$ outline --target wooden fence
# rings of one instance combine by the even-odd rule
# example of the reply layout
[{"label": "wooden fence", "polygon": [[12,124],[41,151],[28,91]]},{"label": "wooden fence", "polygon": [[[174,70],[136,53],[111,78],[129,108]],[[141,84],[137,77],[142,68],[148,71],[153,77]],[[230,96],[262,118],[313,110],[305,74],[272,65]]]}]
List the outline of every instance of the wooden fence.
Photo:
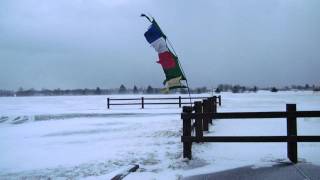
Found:
[{"label": "wooden fence", "polygon": [[[131,98],[107,98],[107,107],[109,110],[111,106],[131,105],[137,105],[141,106],[142,109],[144,109],[145,105],[177,105],[180,107],[185,104],[190,104],[190,102],[184,101],[183,103],[183,100],[188,100],[191,98],[187,97],[183,97],[179,96],[180,97],[151,97]],[[217,99],[217,101],[221,107],[221,96],[212,96]],[[191,97],[192,100],[195,100],[209,98],[207,97]],[[126,101],[123,103],[112,103],[113,100],[113,102],[118,101]],[[167,100],[166,102],[153,102],[156,101],[164,101]],[[176,102],[172,102],[172,101],[176,100]],[[169,99],[171,102],[168,102]]]},{"label": "wooden fence", "polygon": [[[297,118],[304,117],[320,117],[320,111],[296,111],[296,104],[286,104],[286,112],[237,112],[217,113],[216,105],[215,107],[209,98],[203,102],[197,101],[194,107],[188,107],[184,106],[183,111],[181,115],[183,122],[183,136],[180,138],[183,143],[183,157],[191,159],[192,157],[192,143],[195,142],[265,142],[287,142],[287,155],[290,161],[294,163],[298,163],[298,157],[297,142],[320,142],[320,136],[297,136]],[[208,124],[212,122],[213,119],[247,119],[252,118],[256,119],[263,118],[286,118],[287,126],[287,136],[203,136],[203,131],[208,131],[209,129]],[[193,127],[195,130],[195,135],[192,135]],[[194,124],[191,123],[194,121]]]}]

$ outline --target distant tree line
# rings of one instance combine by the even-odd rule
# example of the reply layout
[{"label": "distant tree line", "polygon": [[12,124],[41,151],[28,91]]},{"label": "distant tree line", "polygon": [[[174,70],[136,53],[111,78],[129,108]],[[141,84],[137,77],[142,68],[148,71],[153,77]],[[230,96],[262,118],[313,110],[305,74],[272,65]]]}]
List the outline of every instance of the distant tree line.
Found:
[{"label": "distant tree line", "polygon": [[[16,91],[8,90],[0,90],[0,96],[53,96],[76,95],[98,95],[121,94],[163,94],[162,88],[155,88],[150,85],[145,88],[135,86],[131,88],[127,88],[125,85],[121,84],[119,88],[107,89],[102,89],[98,87],[94,89],[90,89],[86,88],[82,89],[43,89],[39,90],[33,89],[26,89],[20,88]],[[198,93],[196,94],[205,93],[213,93],[228,92],[237,93],[252,92],[256,92],[260,90],[265,90],[273,92],[293,90],[296,91],[301,91],[305,90],[314,91],[320,91],[320,86],[312,85],[307,84],[303,86],[299,85],[286,86],[281,88],[273,87],[260,88],[256,86],[251,87],[238,85],[224,84],[220,84],[215,88],[207,89],[209,88],[205,87],[190,88],[190,93]],[[189,92],[186,88],[184,89],[178,89],[170,91],[170,93],[175,94],[175,93],[186,94]]]},{"label": "distant tree line", "polygon": [[309,84],[303,85],[305,86],[299,85],[286,86],[284,87],[278,88],[274,86],[272,87],[268,87],[260,88],[256,86],[250,87],[238,85],[222,84],[221,84],[215,89],[215,93],[226,92],[238,93],[251,92],[256,92],[259,90],[264,90],[274,92],[283,91],[287,91],[291,90],[296,91],[320,91],[320,86],[312,85],[310,86]]},{"label": "distant tree line", "polygon": [[101,89],[98,87],[95,89],[86,89],[88,88],[82,89],[64,89],[66,90],[60,89],[61,88],[50,90],[52,89],[44,89],[40,90],[30,89],[24,90],[23,88],[19,88],[19,90],[14,92],[15,95],[18,96],[51,96],[70,95],[93,95],[110,94],[110,90],[106,89]]}]

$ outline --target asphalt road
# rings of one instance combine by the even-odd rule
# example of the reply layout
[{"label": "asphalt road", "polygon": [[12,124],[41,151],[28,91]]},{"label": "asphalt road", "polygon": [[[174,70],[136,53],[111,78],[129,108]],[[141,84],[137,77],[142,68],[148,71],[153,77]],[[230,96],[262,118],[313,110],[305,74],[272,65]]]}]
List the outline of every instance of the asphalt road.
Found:
[{"label": "asphalt road", "polygon": [[320,166],[313,165],[308,163],[300,163],[296,164],[286,163],[281,163],[283,164],[278,164],[271,167],[254,168],[251,166],[247,166],[229,170],[218,172],[187,177],[182,180],[320,180]]}]

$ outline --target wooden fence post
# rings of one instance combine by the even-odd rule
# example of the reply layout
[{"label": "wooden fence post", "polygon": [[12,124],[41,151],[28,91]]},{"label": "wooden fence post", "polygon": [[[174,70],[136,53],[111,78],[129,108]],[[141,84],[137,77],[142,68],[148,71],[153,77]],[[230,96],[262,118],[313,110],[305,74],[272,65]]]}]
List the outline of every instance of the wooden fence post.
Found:
[{"label": "wooden fence post", "polygon": [[107,98],[107,108],[110,109],[110,98]]},{"label": "wooden fence post", "polygon": [[[217,113],[217,98],[215,95],[213,98],[212,96],[211,105],[211,112],[212,114]],[[213,118],[211,118],[211,123],[212,125]]]},{"label": "wooden fence post", "polygon": [[141,106],[143,110],[144,108],[144,97],[141,97]]},{"label": "wooden fence post", "polygon": [[[217,96],[214,96],[213,99],[213,113],[216,113],[217,111]],[[220,101],[219,100],[219,102],[220,102]]]},{"label": "wooden fence post", "polygon": [[[191,137],[192,127],[191,122],[191,118],[188,118],[184,117],[183,120],[183,136],[190,137]],[[186,158],[191,159],[192,157],[192,142],[183,142],[183,157]],[[192,107],[188,106],[184,106],[183,109],[183,113],[186,113],[191,114],[192,112]]]},{"label": "wooden fence post", "polygon": [[219,95],[218,98],[219,102],[219,106],[221,106],[221,95]]},{"label": "wooden fence post", "polygon": [[[203,101],[203,113],[211,113],[211,109],[210,104],[211,104],[209,100],[210,99],[206,99],[204,100]],[[209,122],[211,118],[211,116],[209,115],[204,117],[203,118],[203,129],[204,131],[208,131],[209,129]]]},{"label": "wooden fence post", "polygon": [[181,96],[179,96],[179,108],[181,108]]},{"label": "wooden fence post", "polygon": [[[203,136],[203,124],[202,117],[196,115],[195,121],[196,137],[197,139],[201,139]],[[197,114],[201,114],[203,111],[202,106],[202,102],[200,101],[196,101],[194,104],[195,113]]]},{"label": "wooden fence post", "polygon": [[[287,135],[288,137],[293,136],[297,136],[297,123],[296,119],[297,119],[296,115],[289,115],[287,118]],[[291,162],[296,163],[298,162],[297,142],[296,141],[294,142],[288,142],[287,145],[287,155]],[[296,112],[296,104],[287,104],[286,107],[286,109],[288,113],[292,113]]]},{"label": "wooden fence post", "polygon": [[[213,110],[214,106],[213,108],[214,103],[212,102],[214,102],[213,97],[209,97],[208,99],[209,101],[210,109],[210,113],[213,113]],[[212,123],[212,117],[210,117],[209,122],[211,125]]]}]

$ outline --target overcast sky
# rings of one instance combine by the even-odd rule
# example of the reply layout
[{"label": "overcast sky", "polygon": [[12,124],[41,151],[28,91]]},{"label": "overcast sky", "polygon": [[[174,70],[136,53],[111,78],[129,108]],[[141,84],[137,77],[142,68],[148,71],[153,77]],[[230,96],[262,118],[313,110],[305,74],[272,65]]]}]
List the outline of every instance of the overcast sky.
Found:
[{"label": "overcast sky", "polygon": [[178,55],[191,87],[206,85],[210,87],[215,86],[220,83],[267,86],[282,86],[294,84],[320,84],[320,0],[204,0],[200,1],[148,0],[0,0],[0,89],[35,88],[94,88],[98,86],[104,88],[119,87],[121,83],[129,87],[134,85],[162,87],[164,76],[161,66],[155,62],[158,58],[156,53],[144,38],[143,34],[150,24],[143,18],[138,17],[142,12],[152,14],[156,19],[173,44]]}]

